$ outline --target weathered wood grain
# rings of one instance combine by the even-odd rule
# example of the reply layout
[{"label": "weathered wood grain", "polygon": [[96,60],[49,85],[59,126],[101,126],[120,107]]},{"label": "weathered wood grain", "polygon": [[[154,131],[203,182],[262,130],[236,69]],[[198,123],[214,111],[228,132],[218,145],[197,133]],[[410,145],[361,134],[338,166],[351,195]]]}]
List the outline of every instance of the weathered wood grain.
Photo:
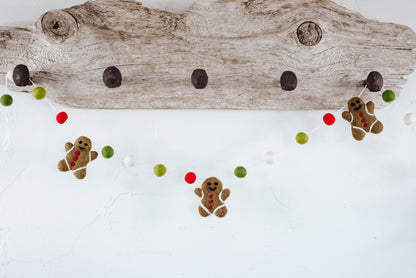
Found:
[{"label": "weathered wood grain", "polygon": [[[345,105],[350,98],[358,95],[369,72],[378,71],[384,76],[384,87],[399,93],[407,75],[413,72],[416,62],[416,33],[406,26],[370,20],[328,0],[228,0],[215,2],[196,2],[182,15],[144,7],[137,1],[91,1],[78,6],[46,13],[32,26],[22,28],[0,27],[0,77],[20,63],[28,65],[34,83],[45,87],[50,98],[59,103],[75,107],[90,108],[181,108],[212,109],[337,109]],[[320,27],[322,34],[313,34],[313,39],[320,42],[303,44],[299,41],[298,26],[307,21],[314,22]],[[107,88],[103,82],[103,71],[110,66],[116,66],[122,73],[122,85],[116,88]],[[298,83],[296,90],[288,92],[281,89],[279,81],[284,70],[296,72]],[[208,86],[204,89],[195,89],[191,82],[191,75],[195,69],[204,69],[208,75]],[[380,107],[385,105],[380,96],[382,92],[374,93],[367,91],[362,97],[367,101],[372,100]],[[31,88],[9,87],[16,91],[27,91]]]}]

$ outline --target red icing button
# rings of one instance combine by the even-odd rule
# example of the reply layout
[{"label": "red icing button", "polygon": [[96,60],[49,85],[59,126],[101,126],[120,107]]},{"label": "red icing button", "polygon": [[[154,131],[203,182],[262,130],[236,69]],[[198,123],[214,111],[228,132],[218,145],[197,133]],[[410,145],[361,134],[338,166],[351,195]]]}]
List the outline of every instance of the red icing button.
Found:
[{"label": "red icing button", "polygon": [[212,210],[214,208],[211,206],[210,205],[209,210]]},{"label": "red icing button", "polygon": [[78,159],[78,157],[76,156],[72,159],[75,161],[79,160]]},{"label": "red icing button", "polygon": [[362,117],[362,113],[360,113],[359,116]]},{"label": "red icing button", "polygon": [[212,194],[208,196],[210,197],[208,198],[211,198],[212,200],[213,196]]},{"label": "red icing button", "polygon": [[366,120],[362,119],[361,122],[364,123],[365,121]]},{"label": "red icing button", "polygon": [[79,150],[78,152],[77,150],[75,154],[77,155],[75,156],[77,156],[81,155],[80,154]]},{"label": "red icing button", "polygon": [[212,204],[213,202],[213,200],[211,200],[210,199],[209,204]]},{"label": "red icing button", "polygon": [[364,127],[367,127],[367,124],[364,124]]},{"label": "red icing button", "polygon": [[74,166],[76,164],[73,162],[71,162],[71,166]]}]

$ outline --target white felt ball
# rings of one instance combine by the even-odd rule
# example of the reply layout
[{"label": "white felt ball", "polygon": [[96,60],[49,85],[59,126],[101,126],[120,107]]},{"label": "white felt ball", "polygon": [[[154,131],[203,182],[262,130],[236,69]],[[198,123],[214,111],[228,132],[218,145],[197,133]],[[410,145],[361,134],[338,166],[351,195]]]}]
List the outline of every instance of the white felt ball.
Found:
[{"label": "white felt ball", "polygon": [[265,162],[269,164],[274,164],[276,160],[276,154],[273,152],[267,152],[264,157]]},{"label": "white felt ball", "polygon": [[124,159],[124,166],[127,167],[134,167],[136,163],[135,157],[132,155],[128,155],[130,156],[126,156]]},{"label": "white felt ball", "polygon": [[409,113],[405,115],[404,120],[405,124],[407,125],[411,125],[415,123],[416,123],[416,114],[412,113]]},{"label": "white felt ball", "polygon": [[13,72],[11,69],[9,72],[8,70],[6,77],[9,81],[13,81]]}]

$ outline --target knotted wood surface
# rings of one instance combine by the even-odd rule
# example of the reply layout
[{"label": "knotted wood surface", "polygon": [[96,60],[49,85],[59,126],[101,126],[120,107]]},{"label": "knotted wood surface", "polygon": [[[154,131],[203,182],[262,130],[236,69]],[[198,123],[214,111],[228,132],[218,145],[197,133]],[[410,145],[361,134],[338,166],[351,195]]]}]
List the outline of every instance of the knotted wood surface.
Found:
[{"label": "knotted wood surface", "polygon": [[[89,1],[84,4],[66,9],[47,12],[34,25],[21,28],[0,27],[0,73],[3,77],[18,64],[28,65],[34,84],[45,87],[49,97],[58,103],[74,107],[91,108],[180,108],[209,109],[338,109],[346,104],[351,97],[358,95],[363,87],[363,83],[370,71],[378,71],[384,76],[384,87],[395,91],[398,96],[407,75],[413,72],[416,62],[416,35],[410,28],[400,25],[370,20],[328,0],[227,0],[215,2],[195,2],[185,13],[177,14],[144,7],[137,1]],[[103,72],[109,66],[117,66],[122,76],[121,86],[108,88],[103,81]],[[279,81],[283,71],[293,71],[297,77],[297,88],[293,91],[283,91]],[[195,89],[190,79],[195,69],[204,69],[208,77],[208,85],[202,89]],[[368,91],[362,96],[365,101],[374,101],[378,107],[386,105],[381,98],[381,92],[372,93]],[[32,87],[9,86],[14,91],[30,91]]]}]

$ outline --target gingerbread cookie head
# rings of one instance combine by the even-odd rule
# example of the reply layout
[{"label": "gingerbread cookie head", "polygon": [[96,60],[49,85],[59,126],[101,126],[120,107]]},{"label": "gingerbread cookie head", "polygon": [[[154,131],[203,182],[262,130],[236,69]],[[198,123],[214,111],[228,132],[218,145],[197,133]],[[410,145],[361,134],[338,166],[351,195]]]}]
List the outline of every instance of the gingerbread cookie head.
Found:
[{"label": "gingerbread cookie head", "polygon": [[76,140],[74,144],[74,149],[81,152],[88,152],[91,150],[92,146],[91,140],[88,138],[84,136],[82,136],[77,139]]},{"label": "gingerbread cookie head", "polygon": [[220,194],[223,188],[222,182],[218,179],[214,177],[209,177],[211,178],[206,179],[202,185],[201,187],[205,195],[206,194]]},{"label": "gingerbread cookie head", "polygon": [[364,102],[361,98],[357,97],[355,97],[351,99],[350,100],[348,103],[348,109],[353,115],[357,113],[361,113],[361,112],[365,111],[365,106],[366,106]]}]

